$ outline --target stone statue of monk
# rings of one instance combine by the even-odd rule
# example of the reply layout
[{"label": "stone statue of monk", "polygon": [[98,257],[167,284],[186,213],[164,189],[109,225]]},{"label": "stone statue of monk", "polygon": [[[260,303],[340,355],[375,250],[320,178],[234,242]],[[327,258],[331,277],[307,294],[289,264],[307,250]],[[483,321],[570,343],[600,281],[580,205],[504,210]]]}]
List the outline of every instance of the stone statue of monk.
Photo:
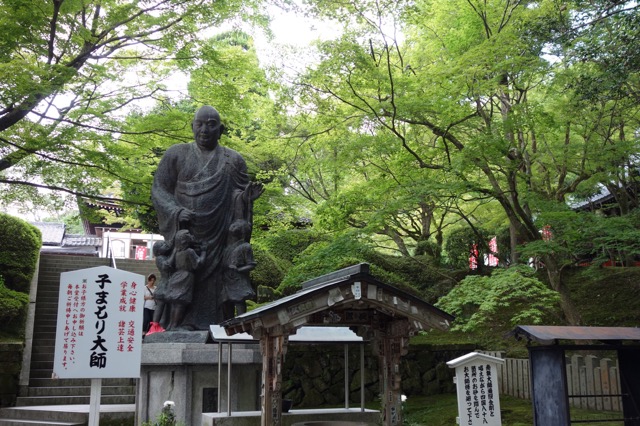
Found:
[{"label": "stone statue of monk", "polygon": [[212,106],[203,106],[198,110],[192,123],[192,128],[195,139],[194,143],[173,145],[165,153],[158,166],[152,188],[152,200],[157,213],[161,233],[167,243],[174,247],[176,232],[185,228],[193,237],[196,251],[203,254],[204,260],[195,273],[192,302],[186,306],[183,320],[173,329],[192,330],[208,330],[210,325],[225,321],[225,303],[222,294],[224,276],[223,253],[228,240],[227,235],[230,224],[236,220],[244,220],[251,224],[253,203],[263,192],[263,185],[249,181],[246,164],[241,155],[232,149],[219,145],[219,139],[224,130],[219,113]]}]

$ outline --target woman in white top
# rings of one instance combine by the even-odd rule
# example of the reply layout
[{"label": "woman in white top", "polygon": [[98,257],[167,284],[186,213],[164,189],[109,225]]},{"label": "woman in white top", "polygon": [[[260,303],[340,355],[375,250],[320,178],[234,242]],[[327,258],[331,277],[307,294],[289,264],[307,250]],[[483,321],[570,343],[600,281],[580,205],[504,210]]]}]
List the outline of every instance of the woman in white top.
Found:
[{"label": "woman in white top", "polygon": [[150,274],[148,277],[147,284],[144,291],[144,304],[143,327],[143,334],[147,332],[153,317],[156,306],[156,302],[154,298],[154,294],[156,289],[155,282],[156,284],[156,278],[155,274]]}]

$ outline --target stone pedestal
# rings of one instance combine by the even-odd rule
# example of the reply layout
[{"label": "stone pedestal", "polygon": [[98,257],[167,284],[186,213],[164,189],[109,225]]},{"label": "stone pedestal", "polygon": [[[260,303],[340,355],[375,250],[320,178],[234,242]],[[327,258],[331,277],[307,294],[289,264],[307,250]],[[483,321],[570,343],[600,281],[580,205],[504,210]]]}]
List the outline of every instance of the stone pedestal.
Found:
[{"label": "stone pedestal", "polygon": [[[232,344],[232,358],[230,395],[227,395],[228,345],[222,345],[222,361],[220,380],[218,380],[219,345],[215,343],[152,343],[144,342],[142,350],[142,360],[140,381],[137,387],[136,410],[137,424],[155,420],[162,410],[165,401],[174,401],[177,421],[187,425],[201,425],[203,412],[226,412],[230,402],[230,408],[234,411],[246,411],[259,410],[259,401],[261,370],[261,358],[258,345],[244,344]],[[220,393],[220,407],[218,407],[218,393]]]}]

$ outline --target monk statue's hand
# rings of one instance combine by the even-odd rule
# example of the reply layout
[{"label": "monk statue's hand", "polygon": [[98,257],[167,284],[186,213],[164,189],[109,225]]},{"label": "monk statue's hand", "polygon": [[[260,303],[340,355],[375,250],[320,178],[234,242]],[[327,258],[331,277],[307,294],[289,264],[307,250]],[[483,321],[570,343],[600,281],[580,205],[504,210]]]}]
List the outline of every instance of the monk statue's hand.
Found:
[{"label": "monk statue's hand", "polygon": [[264,187],[262,183],[258,182],[250,182],[247,187],[245,191],[245,194],[248,199],[248,200],[253,201],[260,197],[264,191]]},{"label": "monk statue's hand", "polygon": [[180,223],[189,222],[190,223],[194,216],[194,212],[188,209],[183,209],[179,212],[178,217],[179,224]]}]

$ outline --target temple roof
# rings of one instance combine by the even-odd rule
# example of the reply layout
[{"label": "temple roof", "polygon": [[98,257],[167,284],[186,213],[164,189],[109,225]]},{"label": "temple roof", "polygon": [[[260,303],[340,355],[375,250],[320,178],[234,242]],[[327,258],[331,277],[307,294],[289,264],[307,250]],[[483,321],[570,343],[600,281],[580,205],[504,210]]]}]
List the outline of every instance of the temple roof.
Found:
[{"label": "temple roof", "polygon": [[385,284],[369,273],[369,264],[359,264],[317,278],[303,284],[303,288],[296,293],[273,302],[226,321],[221,324],[229,336],[239,333],[247,333],[257,339],[264,333],[279,333],[285,331],[289,335],[302,326],[346,326],[357,329],[362,327],[377,328],[395,319],[407,319],[412,330],[447,329],[454,317],[412,294],[391,285]]},{"label": "temple roof", "polygon": [[608,342],[631,341],[640,341],[640,328],[632,327],[597,327],[575,326],[525,326],[517,326],[511,333],[518,339],[525,338],[530,341],[535,341],[542,344],[557,344],[560,340],[579,341],[593,341]]}]

